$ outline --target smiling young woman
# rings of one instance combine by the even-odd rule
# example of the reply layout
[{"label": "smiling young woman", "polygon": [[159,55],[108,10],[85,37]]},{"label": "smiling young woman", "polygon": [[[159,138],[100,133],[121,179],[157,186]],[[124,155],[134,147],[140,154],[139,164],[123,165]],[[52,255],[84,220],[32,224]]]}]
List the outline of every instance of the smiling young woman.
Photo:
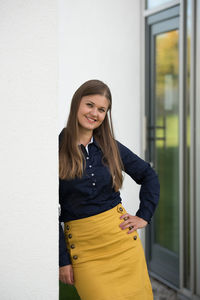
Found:
[{"label": "smiling young woman", "polygon": [[[141,300],[154,300],[143,248],[137,230],[146,226],[150,221],[158,204],[160,187],[157,175],[148,163],[140,158],[125,146],[115,139],[113,129],[111,113],[112,99],[110,90],[106,84],[98,80],[89,80],[80,86],[72,98],[70,112],[66,126],[59,135],[59,200],[61,211],[59,218],[59,279],[65,284],[74,284],[82,300],[108,300],[112,299]],[[140,194],[140,206],[135,216],[131,215],[124,209],[120,195],[120,189],[123,183],[122,171],[127,172],[136,183],[141,185]],[[64,232],[60,223],[64,221]]]},{"label": "smiling young woman", "polygon": [[[98,127],[103,121],[106,115],[109,106],[109,102],[105,96],[99,95],[94,95],[92,96],[84,96],[81,100],[77,116],[78,118],[79,125],[86,129],[88,129],[87,128],[92,130]],[[89,121],[89,124],[93,124],[94,126],[88,128],[88,123]]]}]

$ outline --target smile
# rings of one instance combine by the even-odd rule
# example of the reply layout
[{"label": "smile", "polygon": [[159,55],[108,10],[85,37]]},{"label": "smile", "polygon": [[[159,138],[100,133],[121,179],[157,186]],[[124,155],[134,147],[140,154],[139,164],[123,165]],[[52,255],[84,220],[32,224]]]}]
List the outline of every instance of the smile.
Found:
[{"label": "smile", "polygon": [[89,122],[92,123],[96,122],[96,120],[94,119],[92,119],[88,117],[86,117]]}]

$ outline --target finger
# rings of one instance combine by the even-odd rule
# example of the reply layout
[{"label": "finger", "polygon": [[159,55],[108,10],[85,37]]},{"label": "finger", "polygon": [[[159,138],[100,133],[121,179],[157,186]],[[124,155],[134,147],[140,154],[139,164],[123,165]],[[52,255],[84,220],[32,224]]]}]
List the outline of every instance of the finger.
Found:
[{"label": "finger", "polygon": [[66,281],[66,284],[73,285],[73,284],[70,278]]},{"label": "finger", "polygon": [[[123,229],[129,228],[131,230],[135,225],[131,224],[133,223],[130,223],[126,224],[124,227],[123,225]],[[131,226],[132,228],[130,228]]]},{"label": "finger", "polygon": [[120,215],[120,219],[123,219],[125,217],[129,217],[129,214],[127,213],[125,214],[121,216]]},{"label": "finger", "polygon": [[129,227],[132,229],[128,229],[130,230],[126,233],[129,234],[137,230],[137,227],[135,225],[133,228]]},{"label": "finger", "polygon": [[59,277],[59,280],[63,283],[65,283],[65,279],[61,274]]},{"label": "finger", "polygon": [[120,227],[121,225],[122,227],[130,223],[131,221],[131,219],[126,217],[124,218],[127,218],[124,222],[120,223]]},{"label": "finger", "polygon": [[66,277],[63,277],[63,282],[64,284],[68,284],[68,281]]},{"label": "finger", "polygon": [[72,282],[70,274],[69,275],[66,279],[65,282],[66,280],[66,284],[72,285]]},{"label": "finger", "polygon": [[61,278],[60,279],[60,280],[63,284],[67,284],[67,280],[63,277]]},{"label": "finger", "polygon": [[120,227],[121,228],[126,228],[130,226],[131,226],[131,222],[132,221],[128,220],[123,222],[119,225]]},{"label": "finger", "polygon": [[70,284],[71,286],[72,282],[71,284],[71,279],[63,275],[61,275],[59,279],[62,283],[66,284]]},{"label": "finger", "polygon": [[72,268],[70,271],[70,276],[72,284],[74,284],[74,276]]}]

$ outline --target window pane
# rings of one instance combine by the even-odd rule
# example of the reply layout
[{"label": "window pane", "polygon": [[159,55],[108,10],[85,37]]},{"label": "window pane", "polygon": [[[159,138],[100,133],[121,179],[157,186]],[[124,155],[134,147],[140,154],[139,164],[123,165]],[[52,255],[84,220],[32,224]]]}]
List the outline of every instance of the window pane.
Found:
[{"label": "window pane", "polygon": [[161,186],[160,203],[155,215],[156,224],[155,242],[161,246],[177,254],[179,253],[179,180],[179,116],[178,75],[178,54],[178,33],[177,29],[172,31],[157,35],[155,41],[156,48],[155,59],[155,87],[156,107],[155,111],[156,119],[156,162]]},{"label": "window pane", "polygon": [[146,3],[146,8],[151,9],[157,6],[159,6],[164,4],[168,2],[170,2],[170,0],[147,0]]}]

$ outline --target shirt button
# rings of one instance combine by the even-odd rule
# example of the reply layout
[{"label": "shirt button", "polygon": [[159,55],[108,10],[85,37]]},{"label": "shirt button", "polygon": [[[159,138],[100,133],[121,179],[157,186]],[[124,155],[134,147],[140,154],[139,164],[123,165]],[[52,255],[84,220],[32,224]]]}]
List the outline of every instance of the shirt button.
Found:
[{"label": "shirt button", "polygon": [[134,236],[133,239],[136,240],[137,238],[137,236]]},{"label": "shirt button", "polygon": [[91,176],[94,176],[94,173],[92,173]]},{"label": "shirt button", "polygon": [[89,165],[89,168],[93,167],[91,166],[93,165]]},{"label": "shirt button", "polygon": [[78,257],[77,255],[74,255],[73,258],[74,259],[76,260]]},{"label": "shirt button", "polygon": [[94,187],[95,185],[94,181],[93,183],[92,183]]},{"label": "shirt button", "polygon": [[68,238],[72,238],[72,234],[70,234],[69,233]]},{"label": "shirt button", "polygon": [[86,159],[89,159],[89,157],[86,157]]},{"label": "shirt button", "polygon": [[70,229],[69,225],[67,225],[66,228],[68,231]]},{"label": "shirt button", "polygon": [[72,243],[71,248],[74,249],[75,247],[74,243],[73,245]]}]

